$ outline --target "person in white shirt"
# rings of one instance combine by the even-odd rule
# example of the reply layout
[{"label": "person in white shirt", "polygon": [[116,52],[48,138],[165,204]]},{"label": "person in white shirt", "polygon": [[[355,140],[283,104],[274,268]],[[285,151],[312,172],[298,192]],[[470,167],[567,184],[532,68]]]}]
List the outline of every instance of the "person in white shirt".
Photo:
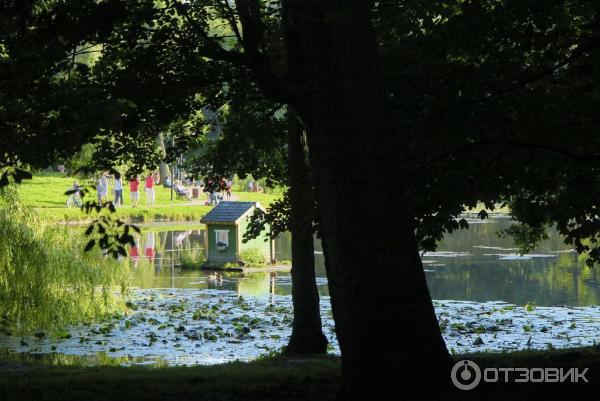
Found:
[{"label": "person in white shirt", "polygon": [[107,182],[104,178],[103,176],[99,176],[96,183],[97,199],[98,204],[102,204],[107,188]]},{"label": "person in white shirt", "polygon": [[115,172],[114,179],[114,186],[115,198],[114,203],[116,207],[123,206],[123,189],[121,176],[119,172]]}]

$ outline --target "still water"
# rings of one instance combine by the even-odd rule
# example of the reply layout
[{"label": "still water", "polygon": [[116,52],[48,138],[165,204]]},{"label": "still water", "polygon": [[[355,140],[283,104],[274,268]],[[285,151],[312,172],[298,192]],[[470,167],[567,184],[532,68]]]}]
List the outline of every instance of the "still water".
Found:
[{"label": "still water", "polygon": [[[0,336],[0,357],[17,359],[38,357],[52,363],[185,365],[221,363],[234,360],[250,360],[285,346],[290,335],[293,316],[291,297],[291,278],[289,273],[226,273],[221,281],[205,271],[181,269],[184,261],[202,261],[206,251],[206,232],[194,225],[173,227],[154,225],[143,228],[128,256],[131,260],[130,297],[125,311],[104,322],[68,327],[68,336]],[[585,266],[584,261],[563,244],[556,232],[549,232],[549,239],[528,255],[518,255],[510,240],[499,238],[496,233],[512,224],[508,218],[495,217],[485,221],[471,220],[471,229],[457,232],[443,240],[437,251],[423,255],[423,261],[441,331],[450,352],[507,351],[523,349],[546,349],[594,345],[600,329],[600,290],[596,270]],[[325,274],[323,253],[317,241],[315,255],[324,333],[330,341],[330,352],[339,354]],[[276,243],[276,257],[280,260],[290,259],[290,236],[284,234]]]},{"label": "still water", "polygon": [[[484,221],[472,219],[469,230],[462,230],[446,237],[439,245],[437,251],[425,254],[423,260],[427,279],[433,299],[446,299],[482,302],[489,301],[502,301],[518,305],[533,304],[540,306],[566,305],[571,306],[600,305],[600,279],[597,268],[588,268],[580,257],[564,244],[561,237],[554,231],[549,231],[549,239],[545,241],[531,254],[522,256],[517,254],[510,239],[498,237],[497,233],[511,224],[510,218],[494,217]],[[266,297],[270,294],[291,295],[291,281],[289,273],[278,273],[276,278],[267,273],[239,274],[227,274],[222,282],[206,280],[209,274],[197,271],[182,270],[177,267],[181,258],[203,258],[206,246],[205,232],[196,226],[174,230],[164,227],[145,227],[132,256],[135,266],[132,273],[131,286],[141,288],[207,288],[231,290],[243,295]],[[320,245],[317,240],[315,255],[318,287],[321,295],[328,295],[324,258]],[[276,256],[278,260],[291,260],[290,237],[285,233],[276,242]]]}]

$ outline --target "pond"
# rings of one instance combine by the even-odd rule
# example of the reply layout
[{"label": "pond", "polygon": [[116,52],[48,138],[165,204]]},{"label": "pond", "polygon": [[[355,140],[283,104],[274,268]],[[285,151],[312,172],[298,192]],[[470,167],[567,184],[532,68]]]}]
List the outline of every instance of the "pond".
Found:
[{"label": "pond", "polygon": [[[482,302],[489,301],[501,301],[518,305],[533,304],[540,306],[584,306],[600,304],[600,277],[597,270],[586,267],[584,260],[564,244],[556,231],[549,231],[549,239],[541,243],[532,254],[519,256],[510,239],[498,237],[497,233],[511,224],[510,218],[496,216],[487,220],[469,219],[470,229],[456,232],[442,240],[436,252],[426,253],[423,258],[424,266],[432,298]],[[205,232],[191,225],[189,230],[169,231],[166,226],[147,228],[139,239],[137,264],[132,273],[131,285],[141,288],[208,288],[232,290],[240,294],[265,298],[272,292],[279,295],[291,295],[291,281],[289,273],[278,273],[274,281],[268,273],[228,275],[222,283],[208,281],[199,283],[199,279],[209,277],[205,272],[177,270],[178,259],[186,252],[191,253],[196,257],[205,250]],[[317,239],[315,255],[318,288],[322,296],[328,295],[323,252]],[[291,260],[291,246],[289,234],[284,234],[276,242],[276,256],[278,260]]]},{"label": "pond", "polygon": [[[181,259],[201,259],[206,247],[206,233],[195,225],[171,227],[156,225],[144,228],[129,256],[131,260],[131,298],[125,312],[104,323],[71,327],[58,338],[54,336],[16,338],[0,335],[0,345],[6,355],[40,355],[44,358],[62,363],[70,356],[79,362],[95,364],[117,363],[122,365],[145,363],[160,365],[213,364],[239,359],[248,360],[279,349],[286,344],[291,331],[291,279],[289,273],[227,273],[220,281],[208,272],[179,269]],[[544,349],[593,344],[600,328],[600,291],[596,270],[587,268],[582,259],[563,244],[556,231],[530,255],[518,256],[509,239],[499,238],[495,233],[511,224],[507,217],[495,217],[485,221],[471,219],[471,229],[460,231],[444,239],[438,250],[423,256],[424,267],[444,337],[451,352],[497,351],[530,348]],[[323,254],[317,242],[315,255],[324,331],[331,343],[330,351],[338,354],[325,274]],[[280,260],[290,259],[290,235],[283,235],[276,243],[276,257]]]},{"label": "pond", "polygon": [[470,229],[456,232],[442,241],[436,252],[426,254],[423,259],[429,286],[434,299],[447,299],[477,301],[499,300],[518,305],[533,304],[541,306],[565,305],[570,306],[600,305],[600,276],[597,268],[588,269],[583,258],[577,255],[570,246],[565,245],[561,236],[554,229],[548,232],[549,239],[543,242],[529,255],[518,255],[511,239],[499,238],[497,233],[511,224],[510,218],[496,217],[488,220],[469,219]]}]

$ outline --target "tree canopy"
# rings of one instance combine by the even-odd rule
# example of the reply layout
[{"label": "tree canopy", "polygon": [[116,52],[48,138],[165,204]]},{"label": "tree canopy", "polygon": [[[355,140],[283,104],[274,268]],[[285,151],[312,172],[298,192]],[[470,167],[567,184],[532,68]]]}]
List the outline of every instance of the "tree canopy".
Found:
[{"label": "tree canopy", "polygon": [[[191,120],[201,110],[234,110],[229,124],[254,122],[243,115],[262,114],[283,105],[298,114],[307,134],[334,313],[349,397],[359,398],[393,381],[389,373],[399,366],[409,379],[421,379],[432,366],[445,366],[445,351],[417,253],[419,249],[432,249],[443,234],[468,225],[459,215],[482,202],[485,206],[508,205],[514,218],[526,225],[509,231],[527,246],[543,235],[543,226],[553,224],[579,252],[589,251],[591,263],[600,259],[597,241],[600,230],[599,140],[596,134],[599,125],[600,5],[591,1],[483,0],[441,2],[332,0],[209,0],[61,1],[5,2],[2,25],[14,28],[0,33],[0,103],[2,168],[24,165],[40,166],[59,152],[72,152],[88,141],[111,145],[113,161],[123,156],[143,165],[143,158],[134,159],[135,149],[174,122]],[[377,296],[358,296],[371,290],[358,278],[369,265],[371,277],[385,283]],[[189,129],[177,145],[192,144],[203,132]],[[98,51],[93,63],[77,63],[77,52]],[[369,376],[371,385],[356,389],[358,377]],[[361,246],[367,247],[376,258],[354,253]],[[409,347],[418,340],[426,351],[416,353]],[[359,240],[358,231],[378,227]],[[366,341],[370,328],[378,343]],[[397,324],[412,328],[398,334]]]},{"label": "tree canopy", "polygon": [[[455,218],[467,208],[483,202],[489,207],[502,202],[509,205],[517,219],[533,227],[554,223],[580,251],[588,250],[581,240],[594,234],[595,181],[598,150],[593,133],[597,125],[598,94],[594,79],[598,74],[598,8],[593,2],[475,1],[408,3],[400,2],[374,3],[369,12],[378,40],[378,58],[389,112],[387,128],[397,138],[398,162],[411,178],[409,194],[416,215],[415,224],[423,249],[432,249],[444,233],[461,227]],[[291,59],[283,39],[282,8],[279,2],[169,1],[160,2],[142,0],[131,2],[114,1],[86,2],[4,2],[1,44],[3,166],[21,163],[41,168],[60,155],[71,154],[87,142],[99,143],[98,157],[106,167],[123,160],[145,167],[159,162],[151,147],[157,132],[182,119],[189,120],[201,108],[229,111],[230,132],[235,135],[236,125],[252,123],[251,113],[273,113],[298,92],[310,91],[288,65]],[[256,172],[282,165],[277,161],[259,164],[257,156],[251,167]],[[587,193],[576,211],[571,199],[583,186]],[[249,161],[252,151],[245,155],[227,148],[232,160]],[[180,135],[177,148],[198,144]],[[248,135],[237,135],[230,143],[248,143]],[[277,140],[271,135],[256,135],[262,142]],[[256,131],[268,129],[256,124]]]}]

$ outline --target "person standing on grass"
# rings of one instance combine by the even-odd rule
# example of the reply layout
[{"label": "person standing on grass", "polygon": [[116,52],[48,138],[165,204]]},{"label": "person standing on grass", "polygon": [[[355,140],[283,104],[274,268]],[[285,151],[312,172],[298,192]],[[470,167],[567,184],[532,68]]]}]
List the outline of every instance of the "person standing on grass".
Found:
[{"label": "person standing on grass", "polygon": [[227,199],[229,201],[231,200],[231,196],[232,188],[233,183],[232,180],[227,180],[225,183],[225,187]]},{"label": "person standing on grass", "polygon": [[108,193],[109,185],[108,178],[108,174],[107,172],[103,172],[101,178],[102,183],[103,187],[103,193],[102,197],[104,198],[107,203],[108,201]]},{"label": "person standing on grass", "polygon": [[122,183],[121,176],[119,172],[115,172],[114,177],[114,186],[115,198],[114,203],[116,207],[123,206],[123,188]]},{"label": "person standing on grass", "polygon": [[97,199],[98,204],[100,205],[102,204],[104,195],[106,191],[106,186],[107,184],[105,180],[103,180],[103,175],[99,176],[96,183]]},{"label": "person standing on grass", "polygon": [[147,206],[154,206],[155,198],[155,192],[154,187],[158,182],[157,178],[155,174],[149,174],[145,181],[145,188],[147,200]]},{"label": "person standing on grass", "polygon": [[131,178],[129,182],[130,194],[131,199],[132,207],[137,207],[137,206],[139,199],[139,187],[140,183],[139,176],[136,175]]},{"label": "person standing on grass", "polygon": [[79,180],[75,180],[72,189],[73,193],[67,199],[67,207],[70,207],[71,205],[72,204],[78,207],[82,206],[81,205],[81,187],[78,181]]}]

